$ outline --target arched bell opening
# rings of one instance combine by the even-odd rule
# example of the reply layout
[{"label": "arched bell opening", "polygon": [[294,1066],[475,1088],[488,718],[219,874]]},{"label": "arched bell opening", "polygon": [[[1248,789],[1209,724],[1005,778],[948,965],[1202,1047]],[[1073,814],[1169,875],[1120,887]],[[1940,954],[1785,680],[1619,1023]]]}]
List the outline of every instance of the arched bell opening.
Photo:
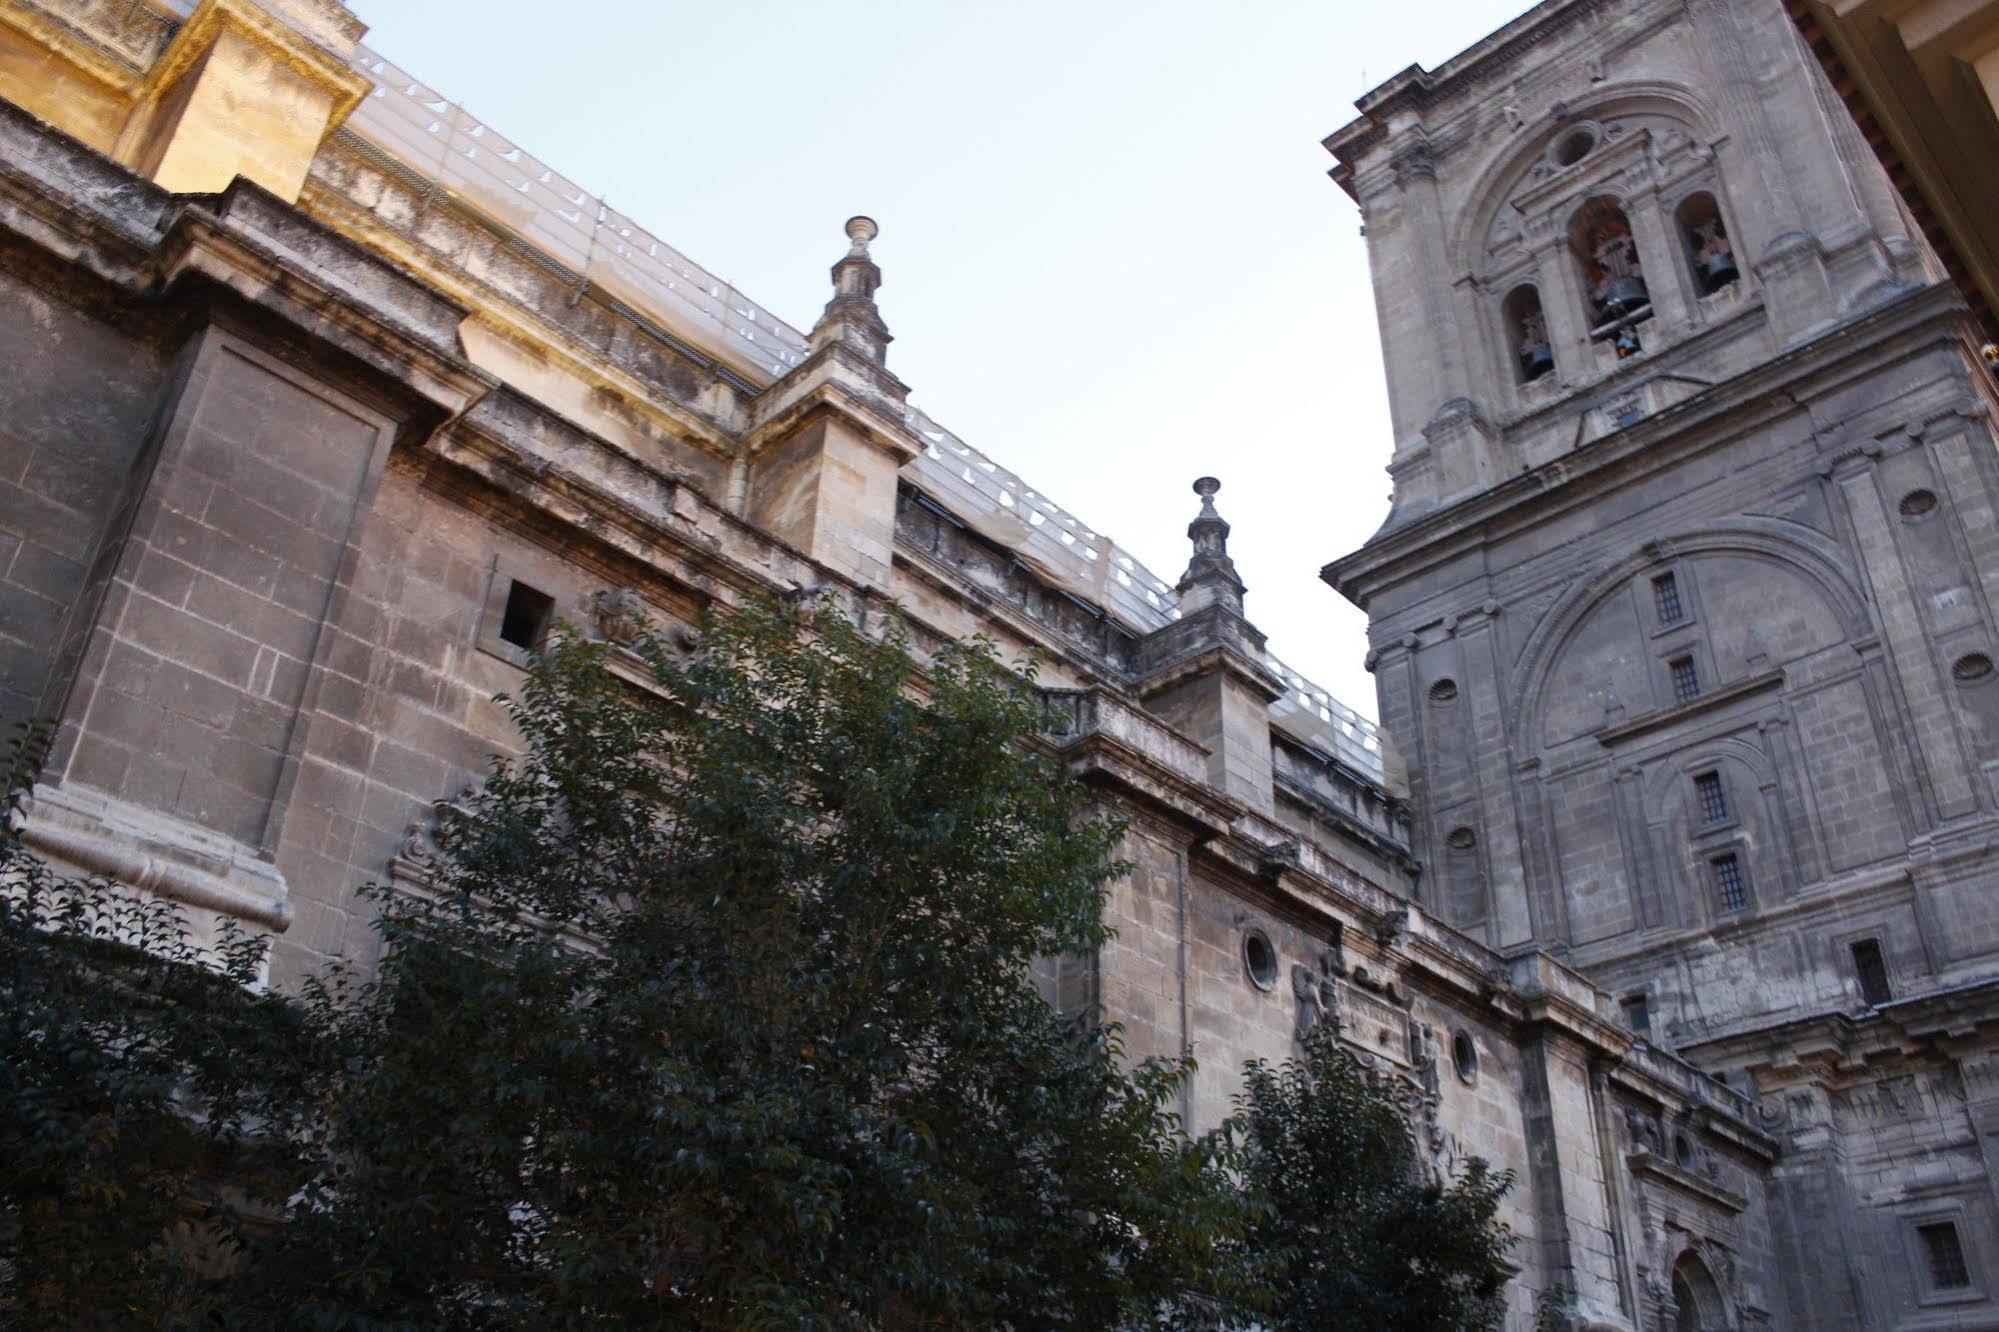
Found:
[{"label": "arched bell opening", "polygon": [[1554,361],[1545,315],[1537,289],[1531,284],[1522,284],[1511,291],[1503,300],[1502,311],[1517,379],[1522,384],[1535,382],[1553,371]]},{"label": "arched bell opening", "polygon": [[1704,191],[1692,194],[1680,204],[1674,216],[1696,287],[1703,296],[1711,295],[1738,281],[1740,273],[1725,222],[1713,195]]},{"label": "arched bell opening", "polygon": [[1571,227],[1571,243],[1581,268],[1593,337],[1611,337],[1651,314],[1651,300],[1636,242],[1627,215],[1615,199],[1600,197],[1587,201],[1577,213]]}]

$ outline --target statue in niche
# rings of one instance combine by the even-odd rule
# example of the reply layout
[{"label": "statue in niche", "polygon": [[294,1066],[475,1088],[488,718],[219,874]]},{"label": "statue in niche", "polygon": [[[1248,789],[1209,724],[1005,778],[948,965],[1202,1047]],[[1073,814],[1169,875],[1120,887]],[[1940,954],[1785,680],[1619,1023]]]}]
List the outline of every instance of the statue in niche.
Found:
[{"label": "statue in niche", "polygon": [[1664,1155],[1663,1131],[1657,1120],[1634,1108],[1627,1108],[1624,1113],[1628,1138],[1634,1151],[1642,1151],[1657,1155]]},{"label": "statue in niche", "polygon": [[473,789],[469,786],[462,789],[454,800],[433,805],[428,818],[409,823],[391,862],[391,872],[402,871],[404,877],[426,880],[436,872],[443,853],[445,828],[451,814],[470,815]]},{"label": "statue in niche", "polygon": [[431,821],[416,821],[407,825],[404,836],[398,848],[397,858],[422,873],[428,873],[435,867],[438,851]]},{"label": "statue in niche", "polygon": [[1736,280],[1739,274],[1732,250],[1732,245],[1719,215],[1698,220],[1693,227],[1695,246],[1695,265],[1706,293],[1711,293]]},{"label": "statue in niche", "polygon": [[1319,966],[1302,963],[1293,964],[1292,984],[1297,1007],[1294,1038],[1302,1044],[1317,1027],[1326,1022],[1339,1020],[1339,1002],[1337,974],[1334,968],[1335,955],[1330,952],[1323,954]]},{"label": "statue in niche", "polygon": [[1518,317],[1517,344],[1523,382],[1533,382],[1553,369],[1552,349],[1543,312],[1538,308],[1529,308]]},{"label": "statue in niche", "polygon": [[1434,1029],[1431,1024],[1412,1021],[1409,1025],[1409,1040],[1411,1060],[1421,1086],[1427,1096],[1434,1098],[1440,1096],[1441,1082],[1439,1074],[1440,1060]]}]

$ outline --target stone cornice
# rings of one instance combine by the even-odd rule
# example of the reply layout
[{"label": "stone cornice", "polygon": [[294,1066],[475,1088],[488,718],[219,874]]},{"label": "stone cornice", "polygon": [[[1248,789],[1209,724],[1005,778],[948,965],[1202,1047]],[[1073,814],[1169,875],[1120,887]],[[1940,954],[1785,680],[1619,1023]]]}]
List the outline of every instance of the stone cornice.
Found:
[{"label": "stone cornice", "polygon": [[[1274,772],[1273,783],[1277,793],[1307,809],[1314,817],[1333,823],[1343,835],[1406,872],[1414,872],[1420,865],[1407,846],[1392,840],[1283,772]],[[1365,785],[1365,778],[1356,781]]]},{"label": "stone cornice", "polygon": [[1469,83],[1492,76],[1496,68],[1551,42],[1571,40],[1571,27],[1581,18],[1610,9],[1614,0],[1546,0],[1431,71],[1419,65],[1409,66],[1355,100],[1358,117],[1322,140],[1322,146],[1340,161],[1332,175],[1352,195],[1352,178],[1361,158],[1377,146],[1390,119],[1400,112],[1425,110],[1458,94]]},{"label": "stone cornice", "polygon": [[433,401],[445,414],[456,416],[492,389],[498,381],[465,364],[456,354],[455,333],[449,345],[438,340],[439,330],[420,323],[422,311],[366,298],[365,294],[322,280],[323,268],[303,263],[270,236],[236,223],[274,201],[259,187],[239,178],[214,211],[189,205],[175,215],[157,251],[157,273],[162,288],[171,289],[196,276],[234,293],[248,304],[280,315]]},{"label": "stone cornice", "polygon": [[1598,742],[1607,748],[1663,727],[1674,725],[1691,717],[1719,709],[1741,700],[1783,686],[1785,675],[1780,668],[1722,686],[1688,701],[1647,713],[1615,725],[1603,727],[1593,733]]},{"label": "stone cornice", "polygon": [[[128,102],[134,96],[148,69],[158,58],[158,45],[149,56],[138,50],[122,50],[40,6],[19,0],[0,0],[0,25],[21,33],[29,42],[57,54],[73,68]],[[159,13],[156,4],[140,3],[148,23],[156,24],[154,42],[162,44],[180,21]]]},{"label": "stone cornice", "polygon": [[1245,685],[1269,703],[1285,695],[1287,686],[1263,660],[1264,636],[1242,616],[1226,606],[1208,605],[1154,631],[1141,642],[1141,694],[1151,696],[1190,680],[1221,672]]},{"label": "stone cornice", "polygon": [[192,16],[185,22],[146,77],[147,91],[165,95],[207,55],[224,32],[237,36],[332,99],[332,109],[322,138],[335,132],[372,89],[372,83],[337,54],[317,44],[290,25],[249,0],[203,0]]},{"label": "stone cornice", "polygon": [[[543,318],[514,295],[485,285],[469,275],[449,268],[407,236],[380,224],[342,195],[309,178],[300,203],[339,234],[356,239],[364,248],[389,256],[422,275],[422,280],[473,310],[469,319],[553,362],[562,372],[613,395],[684,442],[718,458],[732,457],[738,449],[736,438],[725,425],[664,391],[663,387],[605,359],[600,349],[581,341],[570,331]],[[754,393],[757,389],[724,366],[586,284],[577,289],[578,277],[525,244],[507,247],[548,273],[551,282],[559,285],[566,274],[580,299],[595,301],[627,319],[674,354],[684,356],[694,368],[723,380],[738,392]],[[449,210],[484,228],[485,219],[447,199],[438,199],[429,206]]]},{"label": "stone cornice", "polygon": [[[894,402],[869,393],[844,378],[825,377],[795,390],[781,380],[760,403],[759,422],[742,436],[740,451],[744,458],[754,458],[824,415],[834,416],[895,459],[898,468],[922,455],[925,443],[907,428]],[[810,357],[793,375],[814,370],[820,355],[850,356],[846,349],[836,346]]]},{"label": "stone cornice", "polygon": [[[8,105],[0,104],[0,228],[84,266],[96,276],[150,300],[206,283],[329,342],[432,402],[443,415],[456,415],[492,388],[495,381],[461,361],[455,331],[465,311],[353,242],[313,227],[261,187],[240,178],[220,196],[177,197],[166,194]],[[14,136],[38,140],[31,148]]]},{"label": "stone cornice", "polygon": [[1640,1040],[1620,1060],[1606,1067],[1609,1082],[1629,1096],[1661,1105],[1682,1107],[1700,1129],[1726,1140],[1747,1155],[1773,1160],[1777,1147],[1761,1121],[1756,1100],[1715,1082],[1684,1058]]},{"label": "stone cornice", "polygon": [[1653,1179],[1668,1188],[1701,1197],[1730,1215],[1740,1214],[1749,1205],[1746,1197],[1717,1183],[1696,1171],[1685,1168],[1649,1151],[1640,1150],[1627,1153],[1626,1163],[1634,1176]]},{"label": "stone cornice", "polygon": [[1704,1061],[1745,1067],[1762,1073],[1789,1076],[1815,1075],[1835,1083],[1851,1079],[1867,1080],[1869,1062],[1889,1058],[1918,1056],[1942,1045],[1976,1038],[1985,1043],[1999,1033],[1990,1000],[1999,990],[1999,977],[1986,977],[1893,1001],[1875,1008],[1854,1011],[1826,1010],[1718,1035],[1687,1044],[1686,1051],[1699,1052]]},{"label": "stone cornice", "polygon": [[[1725,445],[1747,428],[1744,417],[1761,403],[1768,410],[1800,408],[1813,395],[1808,382],[1816,377],[1865,373],[1877,368],[1885,342],[1960,341],[1969,315],[1955,288],[1940,284],[1910,291],[1748,371],[1489,488],[1375,535],[1365,546],[1322,567],[1321,578],[1362,607],[1380,584],[1409,578],[1481,545],[1503,523],[1541,521],[1550,496],[1575,505],[1625,482],[1632,466],[1647,471],[1678,464],[1687,454]],[[1701,429],[1720,418],[1730,421],[1727,433]]]},{"label": "stone cornice", "polygon": [[1208,786],[1204,774],[1189,763],[1206,757],[1206,749],[1182,736],[1115,693],[1093,688],[1079,691],[1050,691],[1049,698],[1069,710],[1073,730],[1049,737],[1054,751],[1074,772],[1189,827],[1203,840],[1227,836],[1242,806]]}]

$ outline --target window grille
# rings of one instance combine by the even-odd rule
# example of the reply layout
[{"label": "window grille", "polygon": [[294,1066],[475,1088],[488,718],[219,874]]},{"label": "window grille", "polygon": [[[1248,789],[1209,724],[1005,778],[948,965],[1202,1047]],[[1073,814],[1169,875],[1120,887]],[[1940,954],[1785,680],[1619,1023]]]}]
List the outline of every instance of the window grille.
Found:
[{"label": "window grille", "polygon": [[1941,1290],[1966,1288],[1972,1284],[1957,1228],[1954,1222],[1945,1221],[1921,1225],[1917,1229],[1925,1250],[1931,1281],[1934,1287]]},{"label": "window grille", "polygon": [[1687,702],[1698,696],[1701,689],[1697,668],[1691,655],[1672,659],[1669,665],[1676,702]]},{"label": "window grille", "polygon": [[1709,863],[1711,880],[1718,908],[1724,912],[1742,911],[1747,904],[1746,884],[1739,858],[1734,852],[1713,858]]},{"label": "window grille", "polygon": [[1675,574],[1668,572],[1653,578],[1652,584],[1658,621],[1662,625],[1670,625],[1678,623],[1686,617]]},{"label": "window grille", "polygon": [[1712,824],[1724,821],[1729,818],[1729,807],[1725,790],[1718,772],[1712,771],[1696,775],[1694,781],[1703,821]]},{"label": "window grille", "polygon": [[1888,1002],[1892,997],[1884,956],[1878,940],[1870,938],[1853,942],[1850,947],[1856,974],[1864,1001],[1871,1007]]}]

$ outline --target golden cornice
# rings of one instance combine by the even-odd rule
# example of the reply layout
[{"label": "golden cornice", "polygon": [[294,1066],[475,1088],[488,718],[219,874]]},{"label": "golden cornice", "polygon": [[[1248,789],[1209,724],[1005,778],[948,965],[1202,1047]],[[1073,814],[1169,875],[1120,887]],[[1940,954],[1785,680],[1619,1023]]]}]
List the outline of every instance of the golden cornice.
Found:
[{"label": "golden cornice", "polygon": [[41,7],[22,0],[0,0],[0,25],[11,29],[65,61],[75,70],[126,100],[135,98],[146,75],[145,68],[122,58],[105,46],[91,40],[80,31],[62,22]]},{"label": "golden cornice", "polygon": [[332,51],[318,45],[250,0],[203,0],[146,77],[146,92],[161,98],[206,55],[225,32],[238,36],[308,83],[328,93],[333,101],[321,141],[338,129],[372,90],[372,83]]}]

